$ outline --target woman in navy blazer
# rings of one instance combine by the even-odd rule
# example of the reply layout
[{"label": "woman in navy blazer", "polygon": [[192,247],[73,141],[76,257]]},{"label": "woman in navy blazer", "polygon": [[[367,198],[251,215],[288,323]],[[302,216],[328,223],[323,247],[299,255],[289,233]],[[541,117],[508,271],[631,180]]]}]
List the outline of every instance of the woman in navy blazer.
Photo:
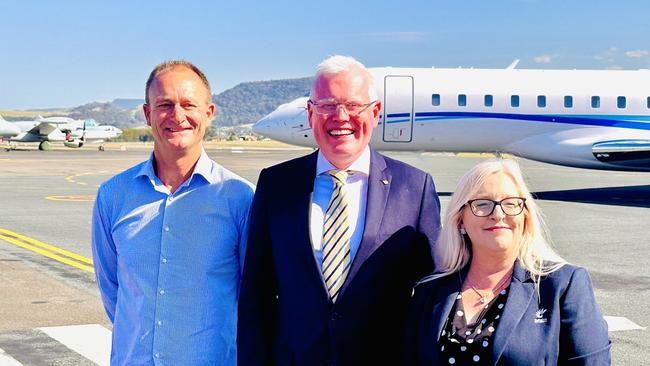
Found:
[{"label": "woman in navy blazer", "polygon": [[611,357],[607,326],[596,303],[590,278],[585,269],[568,264],[554,252],[544,237],[541,215],[523,179],[518,166],[513,160],[496,159],[480,163],[462,177],[450,201],[436,248],[436,273],[420,281],[414,288],[404,344],[404,365],[610,365]]}]

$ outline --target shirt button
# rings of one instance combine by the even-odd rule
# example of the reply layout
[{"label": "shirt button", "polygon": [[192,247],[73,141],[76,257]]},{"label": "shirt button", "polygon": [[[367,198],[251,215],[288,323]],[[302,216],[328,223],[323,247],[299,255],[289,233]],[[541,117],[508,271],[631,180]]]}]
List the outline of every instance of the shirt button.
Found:
[{"label": "shirt button", "polygon": [[161,326],[162,325],[162,321],[160,320],[158,320],[157,323],[158,326]]},{"label": "shirt button", "polygon": [[161,289],[160,292],[159,290],[160,295],[164,295],[165,293],[165,291]]},{"label": "shirt button", "polygon": [[163,263],[167,263],[167,259],[165,258],[163,258],[162,261]]},{"label": "shirt button", "polygon": [[155,353],[154,355],[156,358],[160,358],[160,354],[159,353]]},{"label": "shirt button", "polygon": [[169,226],[167,226],[163,229],[167,232],[169,232],[170,229]]}]

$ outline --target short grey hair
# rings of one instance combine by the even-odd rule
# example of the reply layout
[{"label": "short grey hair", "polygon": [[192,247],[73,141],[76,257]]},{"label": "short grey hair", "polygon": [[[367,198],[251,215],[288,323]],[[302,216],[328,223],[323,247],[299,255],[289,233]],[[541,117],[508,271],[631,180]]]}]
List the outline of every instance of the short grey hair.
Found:
[{"label": "short grey hair", "polygon": [[354,68],[357,68],[363,71],[366,75],[368,83],[368,95],[370,100],[373,101],[378,100],[378,95],[375,86],[374,80],[365,65],[360,62],[351,56],[333,55],[322,61],[317,67],[315,78],[315,80],[310,91],[310,98],[313,99],[315,95],[315,88],[321,75],[334,75],[348,71]]}]

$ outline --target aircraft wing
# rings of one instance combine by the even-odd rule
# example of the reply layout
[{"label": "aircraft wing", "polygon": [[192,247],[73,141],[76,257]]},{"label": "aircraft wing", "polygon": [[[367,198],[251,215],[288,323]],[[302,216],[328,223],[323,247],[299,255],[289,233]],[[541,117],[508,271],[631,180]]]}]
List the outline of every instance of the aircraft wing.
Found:
[{"label": "aircraft wing", "polygon": [[29,132],[31,134],[47,136],[48,135],[57,129],[58,129],[58,124],[54,123],[46,122],[41,122],[33,127]]}]

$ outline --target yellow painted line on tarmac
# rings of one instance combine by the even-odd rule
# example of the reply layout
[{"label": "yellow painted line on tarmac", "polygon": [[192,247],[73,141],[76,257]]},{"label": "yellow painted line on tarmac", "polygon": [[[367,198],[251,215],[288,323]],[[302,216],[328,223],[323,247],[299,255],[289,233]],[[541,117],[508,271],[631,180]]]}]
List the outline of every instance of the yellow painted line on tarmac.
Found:
[{"label": "yellow painted line on tarmac", "polygon": [[[76,180],[76,178],[86,176],[111,174],[109,171],[105,170],[100,170],[102,171],[77,173],[72,175],[66,176],[65,179],[67,182],[76,184],[81,185],[89,185],[88,183],[84,182],[80,182]],[[117,174],[121,171],[116,171]],[[99,188],[99,185],[94,186]]]},{"label": "yellow painted line on tarmac", "polygon": [[53,201],[57,201],[78,202],[92,202],[96,199],[94,195],[66,195],[60,196],[56,195],[52,195],[50,196],[46,196],[45,199]]},{"label": "yellow painted line on tarmac", "polygon": [[34,252],[63,263],[90,273],[94,273],[91,259],[61,248],[40,241],[6,229],[0,228],[0,239],[4,241]]}]

